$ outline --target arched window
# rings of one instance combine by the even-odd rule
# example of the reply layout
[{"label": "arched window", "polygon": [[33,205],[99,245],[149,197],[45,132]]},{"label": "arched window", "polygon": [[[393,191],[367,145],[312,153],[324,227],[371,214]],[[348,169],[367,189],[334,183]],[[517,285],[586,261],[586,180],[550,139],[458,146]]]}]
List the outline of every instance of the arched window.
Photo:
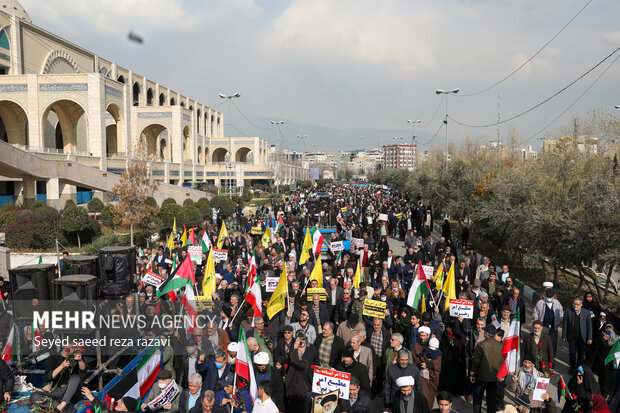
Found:
[{"label": "arched window", "polygon": [[138,106],[139,104],[140,87],[138,82],[135,82],[133,86],[133,106]]},{"label": "arched window", "polygon": [[147,105],[151,106],[153,102],[153,90],[150,88],[148,88],[147,93]]},{"label": "arched window", "polygon": [[172,106],[176,105],[176,102],[174,98],[171,98],[170,101],[170,105]]},{"label": "arched window", "polygon": [[123,75],[119,75],[121,76],[118,76],[117,81],[124,84],[125,83],[125,79]]},{"label": "arched window", "polygon": [[160,93],[159,98],[159,106],[161,106],[165,105],[166,98],[164,94],[165,93]]}]

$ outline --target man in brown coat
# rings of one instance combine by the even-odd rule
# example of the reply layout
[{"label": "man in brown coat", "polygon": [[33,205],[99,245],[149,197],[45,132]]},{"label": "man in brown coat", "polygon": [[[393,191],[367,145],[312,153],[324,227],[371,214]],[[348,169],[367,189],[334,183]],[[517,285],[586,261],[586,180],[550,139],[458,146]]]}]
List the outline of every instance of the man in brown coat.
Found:
[{"label": "man in brown coat", "polygon": [[533,321],[533,333],[527,333],[522,335],[523,343],[521,347],[521,358],[523,359],[525,355],[530,354],[534,356],[534,363],[537,370],[541,372],[548,372],[551,367],[549,364],[553,362],[554,358],[552,341],[549,335],[543,332],[543,323],[539,320]]},{"label": "man in brown coat", "polygon": [[470,372],[470,381],[474,383],[473,396],[473,413],[481,413],[482,399],[486,389],[487,398],[487,412],[493,412],[497,411],[497,394],[498,380],[497,375],[505,359],[501,356],[502,344],[495,339],[496,329],[493,324],[488,324],[484,330],[485,340],[479,343],[475,348],[472,359],[472,364]]}]

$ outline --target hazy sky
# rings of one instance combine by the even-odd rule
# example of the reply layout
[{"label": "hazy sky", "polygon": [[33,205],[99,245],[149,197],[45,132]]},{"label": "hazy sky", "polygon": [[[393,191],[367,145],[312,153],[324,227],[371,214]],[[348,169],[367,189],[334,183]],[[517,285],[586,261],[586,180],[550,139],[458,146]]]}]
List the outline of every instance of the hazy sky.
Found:
[{"label": "hazy sky", "polygon": [[[106,0],[20,0],[34,23],[140,74],[224,112],[228,135],[262,136],[274,143],[277,131],[269,127],[269,119],[287,121],[281,130],[288,148],[302,149],[296,135],[308,135],[307,150],[314,144],[327,151],[352,149],[393,142],[392,136],[412,136],[407,119],[423,120],[415,129],[424,148],[440,126],[446,107],[442,104],[433,118],[442,98],[434,94],[435,89],[461,88],[461,95],[486,88],[515,69],[555,35],[588,1],[584,0],[419,0],[120,0],[113,2]],[[594,0],[546,49],[521,71],[488,92],[473,97],[449,96],[448,113],[458,121],[472,124],[484,124],[496,122],[498,95],[501,91],[501,115],[504,119],[530,108],[564,87],[620,46],[620,0]],[[620,52],[595,71],[540,108],[501,127],[502,140],[513,125],[531,145],[540,146],[535,134],[560,114],[595,80]],[[614,104],[620,104],[620,63],[616,63],[550,130],[598,108],[614,113]],[[449,141],[458,142],[468,135],[484,143],[496,138],[497,128],[470,128],[449,123]],[[221,103],[219,93],[243,95],[234,102],[242,113]],[[144,37],[145,43],[139,46],[126,40],[130,29]],[[444,145],[445,135],[443,129],[431,144]]]}]

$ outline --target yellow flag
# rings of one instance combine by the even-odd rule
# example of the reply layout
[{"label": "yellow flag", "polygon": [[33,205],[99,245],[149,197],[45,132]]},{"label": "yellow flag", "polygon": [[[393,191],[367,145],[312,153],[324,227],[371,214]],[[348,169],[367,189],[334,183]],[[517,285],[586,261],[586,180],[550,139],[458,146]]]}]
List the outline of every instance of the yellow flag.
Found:
[{"label": "yellow flag", "polygon": [[167,243],[167,247],[171,253],[174,248],[174,238],[176,234],[176,218],[175,216],[174,221],[172,231],[168,239]]},{"label": "yellow flag", "polygon": [[269,301],[267,308],[267,314],[270,320],[278,313],[286,307],[286,298],[288,294],[288,283],[286,271],[286,265],[282,265],[282,271],[279,282],[274,292]]},{"label": "yellow flag", "polygon": [[422,314],[426,312],[426,306],[425,301],[426,303],[425,297],[422,297],[421,302],[422,300],[421,313]]},{"label": "yellow flag", "polygon": [[181,237],[180,242],[181,240],[181,245],[182,247],[187,245],[187,232],[185,226],[184,227],[184,231]]},{"label": "yellow flag", "polygon": [[356,270],[353,281],[353,286],[354,288],[358,288],[360,287],[361,279],[361,267],[360,269],[361,263],[361,256],[360,256],[357,261],[359,261],[357,263]]},{"label": "yellow flag", "polygon": [[271,234],[270,229],[271,228],[267,227],[263,235],[261,240],[263,247],[268,247],[269,243],[271,240]]},{"label": "yellow flag", "polygon": [[302,265],[309,259],[310,255],[308,251],[308,250],[312,248],[312,239],[311,237],[309,228],[307,228],[301,252],[300,257],[299,265]]},{"label": "yellow flag", "polygon": [[442,283],[444,274],[443,271],[444,265],[443,260],[439,265],[434,275],[433,280],[436,284],[436,289],[439,290],[442,288]]},{"label": "yellow flag", "polygon": [[204,275],[202,285],[202,296],[206,296],[208,301],[212,299],[212,293],[216,291],[215,284],[215,266],[213,256],[213,248],[211,248],[208,256],[204,271]]},{"label": "yellow flag", "polygon": [[222,226],[218,237],[217,246],[218,249],[221,249],[224,239],[228,237],[228,233],[224,221],[222,221]]},{"label": "yellow flag", "polygon": [[319,255],[316,261],[310,276],[309,281],[310,282],[313,280],[317,280],[318,284],[318,288],[323,288],[323,274],[322,269],[321,256]]},{"label": "yellow flag", "polygon": [[442,289],[443,289],[446,298],[445,303],[445,310],[449,310],[449,299],[456,299],[455,276],[454,264],[453,262],[446,278]]}]

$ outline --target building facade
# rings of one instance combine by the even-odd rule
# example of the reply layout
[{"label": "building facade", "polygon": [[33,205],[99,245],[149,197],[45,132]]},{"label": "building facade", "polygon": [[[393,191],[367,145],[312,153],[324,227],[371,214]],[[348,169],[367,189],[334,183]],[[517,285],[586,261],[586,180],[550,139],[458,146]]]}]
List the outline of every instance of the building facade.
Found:
[{"label": "building facade", "polygon": [[393,144],[391,145],[383,145],[383,169],[406,169],[412,171],[415,169],[416,145],[404,144]]}]

